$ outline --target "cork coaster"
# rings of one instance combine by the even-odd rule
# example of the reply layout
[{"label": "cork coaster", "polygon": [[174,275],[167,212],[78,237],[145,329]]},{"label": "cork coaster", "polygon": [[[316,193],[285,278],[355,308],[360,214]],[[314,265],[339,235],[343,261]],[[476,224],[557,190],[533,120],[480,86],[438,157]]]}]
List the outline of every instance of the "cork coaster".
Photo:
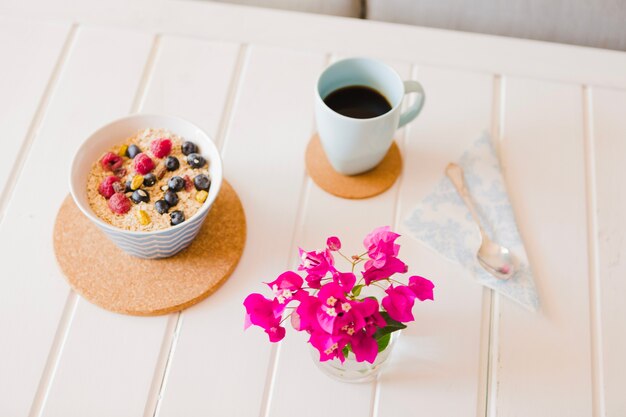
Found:
[{"label": "cork coaster", "polygon": [[58,263],[72,288],[87,300],[103,308],[114,312],[132,315],[147,316],[161,315],[181,310],[200,302],[216,290],[233,272],[243,252],[246,238],[246,219],[240,199],[230,184],[224,181],[221,190],[200,231],[190,246],[173,257],[153,260],[140,259],[127,254],[117,247],[92,223],[82,214],[69,195],[65,200],[58,213],[54,230],[54,247]]},{"label": "cork coaster", "polygon": [[378,166],[365,173],[352,176],[347,176],[339,173],[333,169],[322,147],[319,137],[316,133],[311,139],[306,149],[306,166],[308,174],[318,186],[327,192],[342,198],[353,199],[362,199],[372,197],[382,193],[391,187],[399,176],[402,169],[402,159],[397,143],[393,142],[387,154]]}]

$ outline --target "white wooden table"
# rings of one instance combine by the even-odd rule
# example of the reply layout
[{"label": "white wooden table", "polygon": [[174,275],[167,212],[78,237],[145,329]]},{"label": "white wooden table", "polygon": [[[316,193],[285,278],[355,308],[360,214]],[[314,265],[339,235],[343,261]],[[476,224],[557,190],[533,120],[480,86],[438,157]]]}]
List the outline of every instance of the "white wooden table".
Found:
[{"label": "white wooden table", "polygon": [[[4,0],[0,6],[0,254],[0,416],[417,416],[626,416],[626,220],[626,116],[626,54],[403,26],[179,0],[80,2],[31,2]],[[243,297],[297,262],[296,247],[319,248],[330,233],[343,237],[346,246],[357,246],[372,227],[389,224],[402,232],[402,220],[439,179],[443,167],[486,129],[498,139],[508,187],[536,277],[543,310],[535,315],[468,280],[460,270],[404,236],[402,253],[411,267],[436,282],[436,302],[416,306],[417,323],[404,332],[390,366],[377,384],[346,385],[328,379],[315,368],[302,335],[292,331],[281,346],[270,345],[260,330],[243,331]],[[249,232],[245,254],[231,279],[212,297],[183,313],[151,318],[128,317],[101,310],[70,291],[55,263],[51,235],[57,209],[68,192],[68,166],[75,148],[90,132],[111,119],[136,111],[176,113],[206,128],[223,152],[226,178],[237,188],[247,213]],[[427,103],[419,119],[398,135],[406,165],[400,181],[385,194],[365,201],[342,201],[323,192],[304,174],[303,153],[313,129],[313,85],[318,74],[330,61],[349,54],[384,58],[406,78],[419,78],[427,91]]]}]

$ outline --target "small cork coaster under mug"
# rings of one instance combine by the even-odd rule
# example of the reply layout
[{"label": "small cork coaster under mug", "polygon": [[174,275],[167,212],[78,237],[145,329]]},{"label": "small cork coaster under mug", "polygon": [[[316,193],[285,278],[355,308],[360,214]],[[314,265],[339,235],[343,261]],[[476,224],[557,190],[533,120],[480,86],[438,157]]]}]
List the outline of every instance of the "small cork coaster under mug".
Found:
[{"label": "small cork coaster under mug", "polygon": [[318,186],[329,193],[342,198],[353,199],[362,199],[372,197],[382,193],[393,185],[402,171],[402,158],[398,147],[394,140],[384,159],[373,169],[361,174],[349,176],[339,173],[333,169],[323,149],[319,136],[315,134],[311,139],[306,149],[306,168],[309,175]]},{"label": "small cork coaster under mug", "polygon": [[229,183],[224,180],[221,190],[200,231],[190,246],[173,257],[153,260],[136,258],[122,251],[82,214],[70,196],[65,199],[58,213],[54,230],[54,247],[57,260],[71,287],[88,301],[110,311],[131,315],[148,316],[161,315],[181,310],[200,302],[216,290],[233,272],[243,252],[246,239],[246,222],[244,210],[238,195]]}]

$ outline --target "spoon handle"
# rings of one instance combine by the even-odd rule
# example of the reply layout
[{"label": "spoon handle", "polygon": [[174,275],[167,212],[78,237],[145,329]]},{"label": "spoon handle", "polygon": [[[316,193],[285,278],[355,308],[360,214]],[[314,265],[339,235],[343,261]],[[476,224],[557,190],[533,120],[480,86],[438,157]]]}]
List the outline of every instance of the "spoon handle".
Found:
[{"label": "spoon handle", "polygon": [[478,226],[481,234],[484,235],[485,233],[483,229],[476,209],[472,201],[464,179],[464,173],[462,168],[458,165],[454,163],[449,163],[445,170],[447,176],[455,187],[465,204],[469,210],[472,217]]}]

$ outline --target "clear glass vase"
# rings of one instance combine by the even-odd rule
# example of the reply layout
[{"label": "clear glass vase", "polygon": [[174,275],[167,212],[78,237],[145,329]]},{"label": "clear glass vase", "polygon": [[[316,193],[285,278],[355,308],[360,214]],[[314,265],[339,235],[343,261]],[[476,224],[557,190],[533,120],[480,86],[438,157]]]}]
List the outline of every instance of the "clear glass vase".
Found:
[{"label": "clear glass vase", "polygon": [[400,335],[400,331],[396,331],[391,334],[390,340],[388,345],[383,351],[378,353],[374,363],[365,362],[357,362],[354,353],[350,352],[343,363],[338,359],[335,359],[323,362],[320,361],[319,351],[309,344],[312,358],[319,368],[327,375],[339,381],[353,383],[362,383],[371,381],[375,379],[385,365]]}]

